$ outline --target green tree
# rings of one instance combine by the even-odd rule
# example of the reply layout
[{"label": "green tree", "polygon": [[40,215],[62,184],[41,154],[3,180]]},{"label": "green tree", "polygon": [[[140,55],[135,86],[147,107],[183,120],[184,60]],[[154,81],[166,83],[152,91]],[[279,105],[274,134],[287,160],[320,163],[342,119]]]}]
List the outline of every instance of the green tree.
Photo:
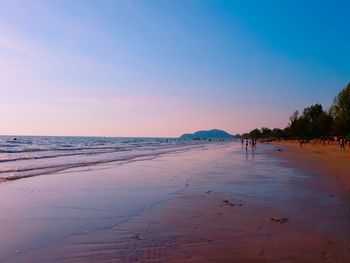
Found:
[{"label": "green tree", "polygon": [[274,128],[272,131],[272,137],[275,138],[284,138],[285,136],[285,134],[283,130],[278,128]]},{"label": "green tree", "polygon": [[331,116],[323,110],[322,104],[316,104],[311,106],[304,109],[300,116],[298,111],[295,111],[290,118],[290,123],[287,130],[288,136],[299,137],[311,137],[315,138],[326,135],[330,135],[331,131],[333,120]]},{"label": "green tree", "polygon": [[331,114],[334,119],[334,123],[333,127],[335,135],[349,135],[350,133],[350,83],[348,83],[348,84],[335,98],[333,104],[331,108]]},{"label": "green tree", "polygon": [[314,137],[312,138],[318,137],[322,135],[320,131],[320,125],[319,121],[320,117],[321,116],[325,114],[324,112],[321,104],[316,104],[311,106],[304,109],[302,117],[304,119],[305,125],[304,129],[304,134],[309,137]]},{"label": "green tree", "polygon": [[255,129],[251,131],[250,130],[249,137],[252,138],[256,138],[254,139],[261,138],[261,131],[259,129]]},{"label": "green tree", "polygon": [[324,136],[328,136],[332,135],[333,121],[333,119],[331,115],[325,112],[323,112],[316,118],[315,122],[315,126],[317,130],[316,138],[317,137]]},{"label": "green tree", "polygon": [[304,119],[303,116],[299,116],[299,112],[297,111],[295,111],[290,118],[290,122],[287,128],[288,132],[288,135],[292,137],[298,137],[305,136],[306,128],[306,124]]},{"label": "green tree", "polygon": [[263,138],[267,138],[271,137],[272,131],[272,130],[266,127],[262,127],[264,128],[261,128],[261,137]]}]

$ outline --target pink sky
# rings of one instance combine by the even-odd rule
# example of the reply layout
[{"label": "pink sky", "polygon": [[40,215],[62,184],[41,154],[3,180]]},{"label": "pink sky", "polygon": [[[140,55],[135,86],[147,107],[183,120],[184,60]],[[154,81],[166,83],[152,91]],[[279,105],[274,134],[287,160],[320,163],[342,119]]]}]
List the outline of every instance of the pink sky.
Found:
[{"label": "pink sky", "polygon": [[[294,17],[303,15],[298,12],[289,17],[280,17],[282,12],[270,10],[268,14],[259,11],[266,5],[254,8],[245,2],[227,3],[212,1],[175,1],[167,4],[162,1],[103,1],[29,1],[3,0],[0,10],[0,134],[23,135],[61,135],[177,137],[184,133],[216,128],[225,130],[233,134],[246,132],[263,126],[285,128],[292,112],[318,102],[327,108],[336,94],[348,82],[349,64],[346,57],[349,41],[341,39],[349,35],[340,15],[331,21],[339,30],[344,30],[344,34],[337,34],[334,41],[327,44],[322,40],[334,34],[333,30],[324,31],[323,20],[300,17],[301,25],[295,24]],[[314,29],[315,35],[311,35],[305,26],[306,21]],[[285,10],[286,6],[275,3],[275,8]],[[297,32],[301,36],[293,40]]]}]

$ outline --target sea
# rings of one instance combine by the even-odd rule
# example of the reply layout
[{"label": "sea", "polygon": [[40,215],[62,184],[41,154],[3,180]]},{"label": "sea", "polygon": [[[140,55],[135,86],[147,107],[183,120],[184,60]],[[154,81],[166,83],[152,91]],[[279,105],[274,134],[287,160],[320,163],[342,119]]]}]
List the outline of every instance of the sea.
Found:
[{"label": "sea", "polygon": [[58,172],[73,168],[115,162],[122,163],[145,159],[154,158],[162,154],[201,147],[207,142],[201,141],[197,141],[181,140],[173,138],[132,138],[90,137],[73,137],[39,136],[0,136],[0,181],[13,180],[28,177]]}]

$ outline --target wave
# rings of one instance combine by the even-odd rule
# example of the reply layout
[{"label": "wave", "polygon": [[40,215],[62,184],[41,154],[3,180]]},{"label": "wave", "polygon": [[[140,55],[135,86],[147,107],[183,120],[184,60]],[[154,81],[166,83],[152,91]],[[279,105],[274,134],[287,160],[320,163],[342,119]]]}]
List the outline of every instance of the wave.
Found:
[{"label": "wave", "polygon": [[32,148],[27,149],[11,150],[0,150],[0,153],[18,154],[21,153],[40,152],[44,152],[53,151],[58,152],[63,151],[63,152],[67,151],[72,152],[70,151],[75,151],[94,150],[108,150],[106,149],[113,150],[118,150],[122,151],[123,149],[128,150],[124,147],[125,148],[121,147],[82,147],[80,148],[71,148],[67,149],[57,148],[44,149]]},{"label": "wave", "polygon": [[37,148],[27,148],[29,149],[17,150],[0,150],[0,153],[17,153],[32,152],[39,152],[44,150]]},{"label": "wave", "polygon": [[[38,166],[30,167],[14,168],[14,167],[6,169],[0,170],[0,181],[8,181],[40,175],[58,172],[73,168],[81,167],[114,162],[124,162],[135,161],[139,159],[146,158],[153,158],[163,154],[193,149],[203,147],[203,145],[192,145],[188,146],[184,146],[153,150],[148,150],[145,152],[141,152],[119,156],[114,156],[109,158],[90,160],[73,160],[73,162],[67,163],[59,163],[47,165],[43,163],[38,163]],[[70,156],[76,154],[69,154],[63,156]],[[48,158],[52,158],[55,156],[45,157]],[[75,155],[83,155],[78,153]],[[29,159],[32,157],[28,157]]]},{"label": "wave", "polygon": [[[91,155],[95,155],[105,153],[114,153],[119,152],[130,151],[127,149],[118,149],[120,150],[108,151],[103,151],[83,152],[72,153],[60,154],[43,155],[39,156],[32,156],[16,157],[12,158],[0,159],[0,163],[11,162],[21,161],[26,160],[34,160],[47,159],[61,157],[76,156]],[[0,172],[1,174],[1,169]]]},{"label": "wave", "polygon": [[6,143],[13,144],[18,144],[16,145],[21,144],[32,144],[32,141],[21,140],[15,139],[17,140],[12,139],[14,140],[7,140]]}]

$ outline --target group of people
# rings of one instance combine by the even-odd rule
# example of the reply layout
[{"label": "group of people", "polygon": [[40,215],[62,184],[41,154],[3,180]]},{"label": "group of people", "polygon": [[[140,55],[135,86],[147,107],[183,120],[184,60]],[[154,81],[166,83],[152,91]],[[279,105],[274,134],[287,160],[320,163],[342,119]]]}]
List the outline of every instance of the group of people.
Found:
[{"label": "group of people", "polygon": [[321,144],[325,145],[334,144],[338,144],[340,148],[340,150],[344,151],[346,148],[346,146],[350,147],[350,137],[332,136],[323,136],[325,137],[315,138],[292,138],[284,139],[284,141],[291,142],[299,142],[299,144],[301,147],[307,144],[310,144],[314,145],[318,143]]},{"label": "group of people", "polygon": [[[323,136],[325,137],[315,138],[299,138],[277,139],[260,139],[261,144],[262,143],[272,141],[279,141],[294,142],[298,142],[301,147],[308,144],[312,144],[313,145],[317,143],[325,145],[334,144],[338,144],[340,148],[340,150],[345,151],[347,146],[350,148],[350,137],[330,136]],[[247,151],[249,146],[256,147],[257,141],[257,139],[253,138],[241,138],[241,145],[243,150],[244,146]]]},{"label": "group of people", "polygon": [[242,149],[243,149],[245,145],[246,152],[248,149],[249,144],[251,147],[255,148],[257,143],[257,139],[251,139],[245,138],[241,138],[241,145]]},{"label": "group of people", "polygon": [[339,145],[340,149],[341,150],[345,150],[347,144],[350,148],[350,138],[348,137],[334,137],[330,136],[332,137],[323,137],[316,139],[300,139],[300,146],[302,146],[305,144],[309,143],[313,144],[313,145],[317,143],[321,143],[324,145],[333,143],[337,143]]}]

